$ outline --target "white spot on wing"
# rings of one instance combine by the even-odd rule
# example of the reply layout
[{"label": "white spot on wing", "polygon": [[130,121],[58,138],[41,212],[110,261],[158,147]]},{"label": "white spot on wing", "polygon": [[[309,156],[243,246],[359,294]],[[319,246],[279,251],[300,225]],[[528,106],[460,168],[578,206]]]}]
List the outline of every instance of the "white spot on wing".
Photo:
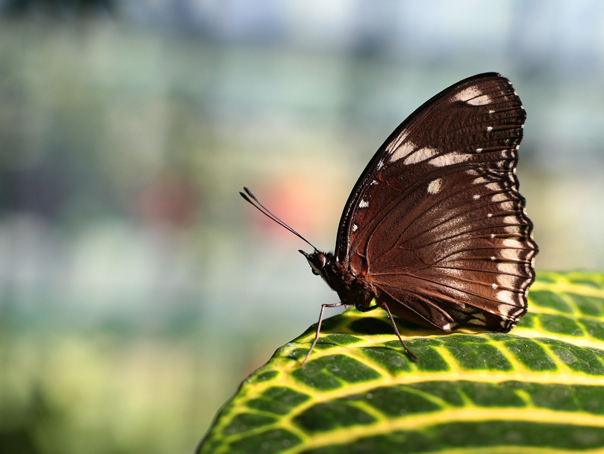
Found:
[{"label": "white spot on wing", "polygon": [[448,154],[436,157],[430,160],[430,164],[434,166],[441,167],[455,164],[467,161],[472,157],[468,154],[449,153],[451,154]]},{"label": "white spot on wing", "polygon": [[497,289],[498,287],[499,286],[495,283],[494,282],[491,286],[493,289]]},{"label": "white spot on wing", "polygon": [[487,128],[487,132],[491,132],[493,129],[493,127],[492,126],[488,126]]},{"label": "white spot on wing", "polygon": [[522,230],[521,230],[519,225],[510,225],[504,227],[503,230],[506,233],[522,233]]},{"label": "white spot on wing", "polygon": [[[496,296],[500,301],[511,304],[515,304],[513,297],[514,294],[509,291],[503,290],[498,292]],[[500,305],[498,309],[503,314],[507,314],[507,313],[509,309],[502,305]]]},{"label": "white spot on wing", "polygon": [[497,264],[497,268],[499,272],[513,274],[518,273],[518,268],[517,264],[508,262],[502,262]]},{"label": "white spot on wing", "polygon": [[468,104],[477,106],[481,105],[485,105],[491,103],[491,98],[487,95],[482,95],[482,96],[472,99],[468,101]]},{"label": "white spot on wing", "polygon": [[514,209],[514,202],[510,201],[507,201],[499,203],[499,208],[503,211],[508,211],[506,210],[513,211]]},{"label": "white spot on wing", "polygon": [[413,164],[424,161],[438,154],[438,150],[430,148],[425,147],[415,151],[411,154],[405,159],[404,164]]},{"label": "white spot on wing", "polygon": [[503,245],[506,247],[517,248],[521,248],[523,247],[523,243],[515,239],[506,239],[504,240],[503,241]]},{"label": "white spot on wing", "polygon": [[405,140],[409,133],[408,129],[404,129],[398,137],[387,146],[386,151],[387,152],[392,152],[392,151],[397,149],[401,143]]},{"label": "white spot on wing", "polygon": [[428,186],[427,191],[432,194],[436,194],[440,191],[442,182],[441,178],[431,181]]},{"label": "white spot on wing", "polygon": [[483,148],[477,148],[476,151],[477,153],[481,153],[483,150]]},{"label": "white spot on wing", "polygon": [[521,251],[514,249],[502,249],[500,252],[501,257],[505,259],[512,260],[519,260],[519,252]]},{"label": "white spot on wing", "polygon": [[497,276],[497,281],[502,285],[508,287],[514,287],[515,283],[516,277],[508,274],[502,274]]},{"label": "white spot on wing", "polygon": [[356,232],[358,230],[358,226],[357,224],[353,224],[352,229],[353,232]]},{"label": "white spot on wing", "polygon": [[393,152],[390,158],[389,162],[391,163],[395,162],[400,159],[405,157],[414,151],[416,147],[411,141],[408,142],[403,144],[397,149]]},{"label": "white spot on wing", "polygon": [[473,194],[473,199],[476,200],[480,199],[480,195],[479,194],[475,194],[474,196]]},{"label": "white spot on wing", "polygon": [[[509,316],[510,307],[505,305],[499,305],[498,308],[499,312],[504,316]],[[504,322],[502,322],[502,326],[504,326]]]},{"label": "white spot on wing", "polygon": [[359,208],[365,208],[369,206],[369,202],[365,200],[361,200],[359,203]]},{"label": "white spot on wing", "polygon": [[481,91],[476,87],[469,87],[459,92],[454,98],[453,96],[452,101],[461,101],[474,106],[489,104],[491,102],[491,98],[487,95],[483,95]]}]

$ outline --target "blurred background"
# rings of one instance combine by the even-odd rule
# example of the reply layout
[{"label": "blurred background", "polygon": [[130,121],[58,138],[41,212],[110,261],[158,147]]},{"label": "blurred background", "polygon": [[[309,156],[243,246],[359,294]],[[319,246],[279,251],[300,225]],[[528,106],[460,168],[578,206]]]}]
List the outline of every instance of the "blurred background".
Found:
[{"label": "blurred background", "polygon": [[471,0],[303,0],[0,0],[0,453],[191,453],[216,413],[244,377],[269,359],[272,352],[316,322],[320,304],[337,300],[296,251],[306,245],[239,199],[241,185],[251,186],[259,199],[322,250],[332,250],[341,210],[356,179],[377,148],[409,113],[443,88],[475,73],[499,71],[511,79],[528,113],[518,172],[540,249],[538,269],[604,269],[604,3],[594,0],[475,1]]}]

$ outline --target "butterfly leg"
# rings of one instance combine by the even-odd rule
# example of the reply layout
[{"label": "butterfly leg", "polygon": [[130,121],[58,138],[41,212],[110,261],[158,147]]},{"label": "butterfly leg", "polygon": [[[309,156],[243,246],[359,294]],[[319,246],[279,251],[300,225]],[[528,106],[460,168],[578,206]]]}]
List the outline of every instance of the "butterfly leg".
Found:
[{"label": "butterfly leg", "polygon": [[396,324],[391,313],[391,312],[386,303],[382,303],[382,307],[386,310],[390,319],[395,332],[405,350],[415,361],[419,361],[419,358],[411,352],[404,342],[399,332]]},{"label": "butterfly leg", "polygon": [[339,301],[339,303],[327,304],[322,304],[319,318],[317,326],[316,335],[314,340],[310,348],[310,349],[305,358],[300,365],[302,366],[306,363],[310,356],[319,338],[323,318],[324,310],[327,307],[333,308],[334,307],[339,307],[345,304]]}]

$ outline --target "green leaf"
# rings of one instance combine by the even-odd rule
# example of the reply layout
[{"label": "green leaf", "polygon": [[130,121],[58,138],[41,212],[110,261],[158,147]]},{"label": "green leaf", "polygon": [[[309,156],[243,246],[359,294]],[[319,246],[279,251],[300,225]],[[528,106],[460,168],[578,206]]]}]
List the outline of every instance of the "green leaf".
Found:
[{"label": "green leaf", "polygon": [[243,382],[238,392],[220,413],[199,448],[199,454],[288,453],[320,454],[343,453],[523,453],[602,452],[604,448],[604,275],[580,272],[566,273],[540,272],[529,294],[529,312],[511,333],[468,332],[445,335],[419,328],[401,321],[399,325],[408,346],[421,360],[413,363],[405,354],[384,313],[363,314],[353,309],[325,321],[320,340],[308,363],[299,367],[314,337],[314,327],[276,352],[272,359]]}]

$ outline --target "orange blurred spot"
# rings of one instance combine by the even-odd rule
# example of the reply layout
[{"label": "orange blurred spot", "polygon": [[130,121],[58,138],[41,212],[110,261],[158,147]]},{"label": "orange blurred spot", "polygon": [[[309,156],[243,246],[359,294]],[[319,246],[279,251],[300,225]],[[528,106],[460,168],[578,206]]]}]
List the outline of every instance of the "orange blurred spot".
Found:
[{"label": "orange blurred spot", "polygon": [[193,186],[188,182],[184,176],[174,172],[168,172],[160,175],[145,188],[141,193],[137,201],[137,205],[138,211],[145,220],[150,223],[169,223],[175,226],[188,226],[196,219],[198,212],[198,206],[197,195]]},{"label": "orange blurred spot", "polygon": [[[334,228],[341,213],[342,207],[336,207],[334,203],[337,199],[336,194],[329,194],[329,187],[318,187],[302,176],[295,175],[285,178],[281,178],[273,180],[258,191],[251,188],[262,203],[277,216],[312,243],[313,239],[330,234],[329,230]],[[282,238],[289,238],[293,241],[298,241],[295,236],[268,218],[255,212],[252,219],[264,230],[269,231],[271,235],[277,235]],[[330,233],[335,237],[335,231]]]}]

